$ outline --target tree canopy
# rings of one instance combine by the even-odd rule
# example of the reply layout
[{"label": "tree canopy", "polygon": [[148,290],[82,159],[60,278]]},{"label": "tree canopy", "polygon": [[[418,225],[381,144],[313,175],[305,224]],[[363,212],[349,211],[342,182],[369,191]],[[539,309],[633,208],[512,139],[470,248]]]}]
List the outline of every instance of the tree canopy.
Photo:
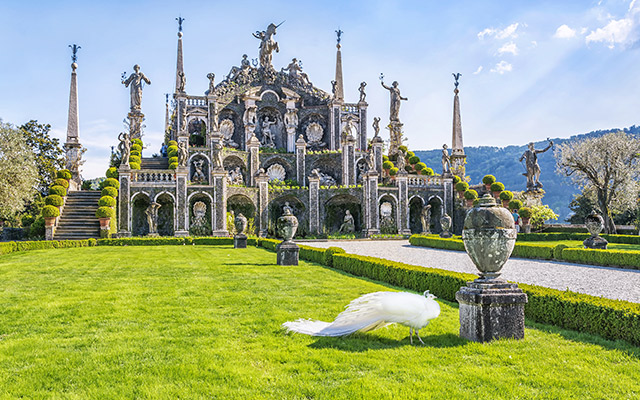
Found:
[{"label": "tree canopy", "polygon": [[31,149],[34,155],[39,179],[37,185],[37,189],[44,194],[47,190],[51,183],[55,180],[57,171],[64,168],[65,164],[64,151],[60,145],[59,139],[51,137],[49,133],[51,126],[48,124],[39,124],[36,120],[32,120],[19,127],[26,141],[26,143]]}]

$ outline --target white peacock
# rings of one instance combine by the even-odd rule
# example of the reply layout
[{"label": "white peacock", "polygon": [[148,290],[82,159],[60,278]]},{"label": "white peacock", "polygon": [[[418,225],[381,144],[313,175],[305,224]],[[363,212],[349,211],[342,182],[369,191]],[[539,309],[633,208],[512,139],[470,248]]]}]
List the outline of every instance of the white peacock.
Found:
[{"label": "white peacock", "polygon": [[268,168],[266,172],[269,177],[269,181],[277,180],[282,181],[284,181],[286,177],[286,172],[283,166],[277,163],[272,165]]},{"label": "white peacock", "polygon": [[396,323],[410,327],[410,340],[412,344],[414,331],[420,342],[424,344],[419,335],[419,330],[427,326],[430,321],[438,317],[440,313],[440,306],[435,300],[435,296],[427,291],[422,295],[404,292],[376,292],[364,295],[350,302],[345,311],[339,314],[332,323],[307,319],[301,319],[284,323],[283,327],[290,331],[313,336],[345,336],[357,332],[365,332]]}]

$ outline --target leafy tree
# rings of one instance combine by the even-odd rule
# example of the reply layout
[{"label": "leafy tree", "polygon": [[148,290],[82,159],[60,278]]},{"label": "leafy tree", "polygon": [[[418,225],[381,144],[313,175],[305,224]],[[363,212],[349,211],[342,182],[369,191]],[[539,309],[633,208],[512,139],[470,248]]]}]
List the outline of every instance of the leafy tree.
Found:
[{"label": "leafy tree", "polygon": [[638,179],[640,175],[640,140],[632,135],[621,132],[614,132],[603,136],[565,143],[558,146],[555,153],[558,172],[568,177],[583,190],[583,194],[587,196],[600,210],[605,222],[605,229],[607,233],[616,233],[616,228],[612,217],[613,213],[622,213],[627,210],[635,207],[640,186]]},{"label": "leafy tree", "polygon": [[59,139],[51,137],[49,133],[51,126],[48,124],[39,124],[36,120],[32,120],[19,127],[26,141],[27,146],[32,150],[35,160],[39,178],[37,185],[38,192],[46,193],[49,186],[56,178],[56,171],[65,167],[65,155],[64,151],[60,145]]},{"label": "leafy tree", "polygon": [[531,209],[532,213],[530,223],[532,225],[532,229],[539,230],[544,225],[545,221],[550,220],[558,220],[558,215],[547,205],[540,206],[532,206]]},{"label": "leafy tree", "polygon": [[33,199],[38,181],[38,170],[36,166],[35,159],[21,130],[15,129],[12,125],[3,123],[0,119],[0,220],[9,220],[24,209],[27,202]]}]

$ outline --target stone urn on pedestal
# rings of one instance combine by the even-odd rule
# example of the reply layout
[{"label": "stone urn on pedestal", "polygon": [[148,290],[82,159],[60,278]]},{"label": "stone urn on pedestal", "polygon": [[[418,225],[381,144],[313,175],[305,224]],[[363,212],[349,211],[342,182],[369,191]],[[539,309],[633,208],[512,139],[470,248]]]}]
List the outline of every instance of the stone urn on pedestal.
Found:
[{"label": "stone urn on pedestal", "polygon": [[591,235],[592,236],[583,241],[583,245],[587,248],[594,249],[607,249],[608,241],[605,239],[599,236],[600,232],[604,229],[604,221],[603,217],[593,210],[591,214],[585,218],[585,226]]},{"label": "stone urn on pedestal", "polygon": [[284,205],[284,213],[277,221],[278,232],[284,240],[276,247],[277,257],[277,265],[298,265],[299,255],[299,248],[292,240],[295,235],[298,225],[298,219],[293,215],[291,207]]},{"label": "stone urn on pedestal", "polygon": [[236,229],[236,233],[234,236],[234,248],[247,248],[247,237],[244,233],[247,227],[247,220],[243,214],[239,213],[234,220],[234,224]]},{"label": "stone urn on pedestal", "polygon": [[456,299],[459,303],[460,327],[460,336],[469,340],[484,342],[500,338],[522,339],[524,335],[524,306],[527,302],[527,296],[517,285],[499,278],[501,269],[513,251],[516,238],[516,231],[513,218],[507,209],[499,206],[491,195],[486,194],[479,201],[478,207],[471,209],[465,218],[462,237],[467,253],[480,272],[480,277],[473,282],[469,282],[456,293]]},{"label": "stone urn on pedestal", "polygon": [[445,238],[450,238],[453,236],[450,231],[452,223],[451,217],[446,213],[441,217],[440,221],[442,229],[442,231],[439,235],[440,237]]}]

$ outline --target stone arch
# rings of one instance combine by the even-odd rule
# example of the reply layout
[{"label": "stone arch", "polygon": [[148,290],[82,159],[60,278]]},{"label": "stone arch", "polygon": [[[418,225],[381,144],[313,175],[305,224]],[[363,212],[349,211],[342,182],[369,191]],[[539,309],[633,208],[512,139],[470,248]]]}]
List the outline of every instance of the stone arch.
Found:
[{"label": "stone arch", "polygon": [[176,209],[175,211],[176,204],[174,195],[167,191],[162,191],[156,195],[154,201],[162,205],[158,210],[158,234],[162,236],[174,236],[176,221]]},{"label": "stone arch", "polygon": [[146,236],[149,232],[149,227],[145,212],[151,203],[151,196],[145,192],[137,192],[131,197],[130,204],[131,226],[131,231],[133,236]]},{"label": "stone arch", "polygon": [[[189,179],[192,183],[197,184],[208,184],[210,181],[210,165],[211,165],[209,157],[203,153],[199,152],[192,155],[189,159]],[[195,172],[197,172],[196,163],[200,163],[198,162],[202,162],[201,170],[204,175],[203,177]]]},{"label": "stone arch", "polygon": [[442,229],[440,221],[441,218],[444,214],[444,203],[442,199],[437,195],[428,197],[427,204],[430,204],[432,206],[431,211],[431,224],[433,233],[441,233]]},{"label": "stone arch", "polygon": [[273,90],[269,89],[265,90],[260,94],[260,101],[263,101],[265,95],[268,94],[272,94],[276,97],[276,101],[280,103],[281,99],[278,93]]},{"label": "stone arch", "polygon": [[189,145],[196,147],[204,147],[206,144],[206,139],[207,125],[204,117],[197,115],[192,115],[187,117],[187,127],[189,135]]},{"label": "stone arch", "polygon": [[423,206],[425,205],[424,199],[420,195],[415,195],[410,197],[409,202],[409,227],[412,234],[419,233],[423,233],[422,220],[421,218]]},{"label": "stone arch", "polygon": [[225,119],[229,119],[233,124],[233,133],[232,138],[233,142],[238,143],[244,143],[243,137],[244,131],[242,116],[235,111],[229,108],[225,108],[219,112],[219,119],[218,126],[220,127],[222,123]]},{"label": "stone arch", "polygon": [[340,194],[332,197],[325,202],[323,206],[324,218],[324,228],[327,233],[337,233],[344,221],[346,210],[349,210],[354,219],[355,229],[356,234],[362,230],[362,208],[360,200],[355,196],[347,194]]},{"label": "stone arch", "polygon": [[365,155],[357,159],[355,164],[356,166],[355,170],[356,172],[356,183],[359,184],[363,184],[364,178],[365,173],[368,172],[369,166],[368,168],[368,163]]},{"label": "stone arch", "polygon": [[[213,198],[209,193],[202,191],[197,191],[190,194],[187,198],[187,202],[189,206],[188,219],[187,223],[189,227],[189,233],[193,236],[208,236],[212,234],[213,218]],[[204,217],[196,216],[194,208],[195,204],[201,200],[206,205]]]},{"label": "stone arch", "polygon": [[[398,201],[397,197],[390,193],[385,193],[379,196],[378,207],[380,222],[380,230],[382,234],[398,234],[398,222],[400,217],[398,207]],[[391,208],[385,216],[386,208],[390,203]]]},{"label": "stone arch", "polygon": [[276,122],[269,127],[272,135],[274,144],[276,148],[286,148],[286,136],[283,115],[281,111],[270,105],[264,105],[258,109],[256,129],[256,135],[262,144],[264,140],[263,129],[263,124],[266,117],[270,121],[274,121]]},{"label": "stone arch", "polygon": [[[321,172],[330,176],[335,180],[337,185],[341,182],[342,174],[342,162],[340,157],[331,157],[335,154],[323,154],[316,159],[307,170],[312,171],[317,168]],[[321,183],[322,186],[328,186],[324,185]]]},{"label": "stone arch", "polygon": [[[241,213],[248,219],[247,234],[255,234],[256,223],[255,222],[257,208],[253,201],[248,196],[241,194],[236,194],[227,198],[227,212],[234,215]],[[234,229],[234,221],[228,221],[228,229]]]},{"label": "stone arch", "polygon": [[223,166],[229,176],[231,174],[229,173],[239,167],[242,174],[243,182],[246,184],[248,178],[247,173],[247,168],[245,162],[241,158],[236,155],[231,154],[227,156],[223,161]]},{"label": "stone arch", "polygon": [[269,234],[278,237],[280,237],[277,231],[277,219],[282,216],[284,212],[283,209],[286,202],[293,210],[293,214],[298,218],[298,228],[295,237],[305,237],[308,233],[308,220],[307,215],[308,213],[306,207],[302,201],[292,194],[288,194],[276,198],[271,201],[268,206],[269,208],[269,223],[268,230]]},{"label": "stone arch", "polygon": [[[303,133],[309,149],[314,151],[319,150],[326,149],[330,141],[330,135],[325,117],[318,113],[313,112],[303,117],[300,121],[300,133]],[[322,136],[319,141],[315,142],[309,136],[309,132],[312,132],[307,130],[311,124],[318,124],[322,129]]]}]

